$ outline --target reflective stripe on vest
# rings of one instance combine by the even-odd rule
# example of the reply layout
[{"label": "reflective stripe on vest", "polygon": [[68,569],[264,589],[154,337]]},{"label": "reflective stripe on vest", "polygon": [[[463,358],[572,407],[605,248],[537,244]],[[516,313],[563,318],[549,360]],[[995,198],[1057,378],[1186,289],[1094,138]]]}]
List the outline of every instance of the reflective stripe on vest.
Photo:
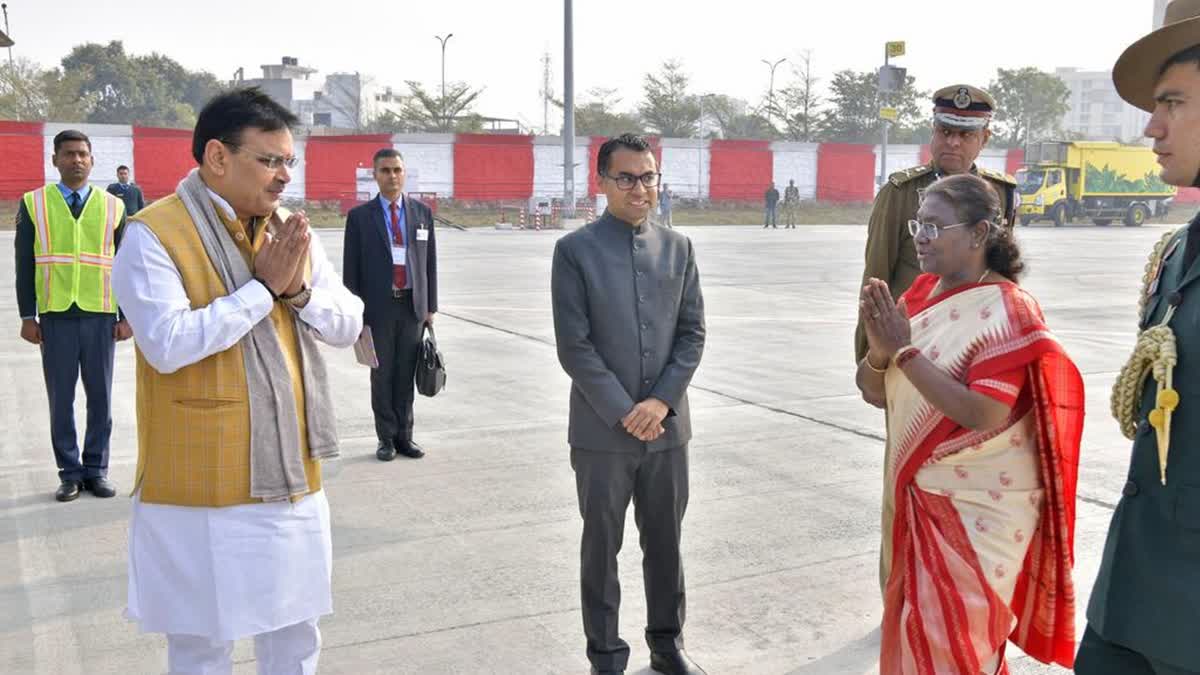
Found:
[{"label": "reflective stripe on vest", "polygon": [[93,187],[78,219],[74,218],[57,186],[50,185],[25,195],[25,204],[33,220],[36,237],[34,261],[40,273],[34,278],[37,283],[38,309],[40,313],[67,310],[73,303],[86,311],[112,313],[117,309],[111,286],[111,273],[115,244],[116,227],[124,210],[124,204],[115,197]]}]

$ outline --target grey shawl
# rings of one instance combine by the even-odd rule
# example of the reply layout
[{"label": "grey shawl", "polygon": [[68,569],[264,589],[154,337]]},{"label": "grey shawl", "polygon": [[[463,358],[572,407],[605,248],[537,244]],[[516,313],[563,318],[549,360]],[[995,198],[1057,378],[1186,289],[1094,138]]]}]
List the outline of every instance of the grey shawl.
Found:
[{"label": "grey shawl", "polygon": [[[270,317],[261,320],[241,341],[248,390],[250,417],[250,496],[268,501],[276,501],[307,493],[308,489],[300,448],[299,423],[292,383],[280,341]],[[229,293],[253,280],[253,273],[217,214],[208,189],[194,168],[179,184],[176,191],[194,223],[209,259]],[[311,328],[294,316],[300,352],[309,450],[313,459],[327,459],[338,456],[336,428],[325,363]],[[264,226],[277,228],[287,213],[277,211]]]}]

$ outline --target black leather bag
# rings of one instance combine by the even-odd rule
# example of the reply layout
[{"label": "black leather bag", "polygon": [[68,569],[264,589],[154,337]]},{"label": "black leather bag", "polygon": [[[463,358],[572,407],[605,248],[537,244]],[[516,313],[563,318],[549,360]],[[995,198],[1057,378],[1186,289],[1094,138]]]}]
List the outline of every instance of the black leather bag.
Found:
[{"label": "black leather bag", "polygon": [[418,356],[415,374],[415,383],[418,393],[425,396],[433,397],[443,389],[446,383],[446,374],[444,358],[437,345],[432,325],[425,325],[426,333],[418,348]]}]

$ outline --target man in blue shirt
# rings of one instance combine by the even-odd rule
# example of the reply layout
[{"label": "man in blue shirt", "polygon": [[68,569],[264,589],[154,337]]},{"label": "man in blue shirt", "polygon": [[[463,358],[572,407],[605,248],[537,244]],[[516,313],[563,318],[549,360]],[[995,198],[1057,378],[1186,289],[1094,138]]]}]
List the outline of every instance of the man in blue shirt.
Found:
[{"label": "man in blue shirt", "polygon": [[[18,209],[15,242],[16,293],[22,324],[20,334],[24,340],[40,347],[50,408],[51,438],[61,483],[55,497],[60,501],[73,501],[85,489],[98,497],[113,497],[117,489],[107,478],[111,425],[111,389],[115,342],[132,337],[132,329],[119,313],[89,311],[74,303],[64,310],[39,312],[36,283],[35,240],[37,236],[34,221],[23,198]],[[53,162],[61,176],[60,183],[46,190],[58,189],[76,222],[62,224],[52,221],[47,223],[50,233],[59,227],[77,227],[87,205],[96,199],[110,199],[101,193],[95,194],[87,182],[93,165],[90,140],[80,131],[66,130],[55,136]],[[74,417],[75,390],[81,376],[87,398],[87,425],[81,457]],[[113,240],[113,252],[119,247],[126,217],[122,214],[116,224]]]}]

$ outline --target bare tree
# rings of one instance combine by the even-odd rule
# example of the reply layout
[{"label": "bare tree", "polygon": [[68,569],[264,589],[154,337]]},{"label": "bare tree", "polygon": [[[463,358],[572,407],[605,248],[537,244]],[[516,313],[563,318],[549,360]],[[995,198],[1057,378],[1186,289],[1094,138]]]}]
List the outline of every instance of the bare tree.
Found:
[{"label": "bare tree", "polygon": [[89,76],[86,72],[65,73],[57,69],[45,70],[28,58],[21,58],[11,62],[0,62],[0,119],[25,120],[51,120],[65,122],[84,122],[94,107],[97,99],[96,95],[80,93],[81,82]]},{"label": "bare tree", "polygon": [[817,86],[820,80],[814,75],[812,67],[812,50],[805,50],[792,61],[792,80],[781,92],[779,99],[781,108],[775,115],[784,122],[784,133],[787,138],[794,141],[811,142],[817,140],[819,123],[820,107],[823,102],[817,91]]}]

